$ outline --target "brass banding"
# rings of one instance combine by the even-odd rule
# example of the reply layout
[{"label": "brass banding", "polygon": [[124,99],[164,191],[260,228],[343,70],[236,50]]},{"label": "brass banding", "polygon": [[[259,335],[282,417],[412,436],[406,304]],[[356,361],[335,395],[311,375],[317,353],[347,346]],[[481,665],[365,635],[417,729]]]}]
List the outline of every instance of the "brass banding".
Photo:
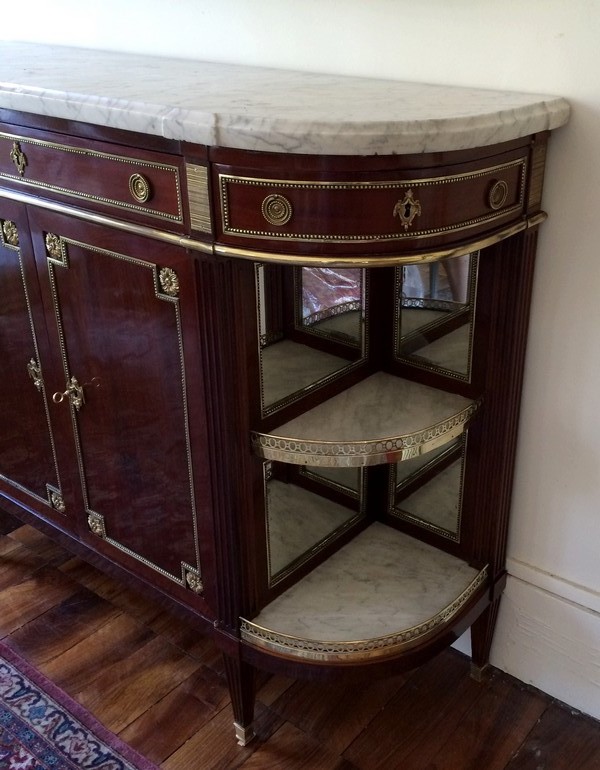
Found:
[{"label": "brass banding", "polygon": [[281,252],[269,252],[210,243],[121,220],[26,194],[18,190],[0,190],[0,197],[34,205],[39,208],[69,215],[81,220],[104,225],[122,231],[140,235],[162,242],[207,254],[267,263],[290,264],[318,267],[377,267],[414,264],[425,264],[448,258],[468,254],[473,251],[491,246],[528,229],[538,227],[547,219],[547,214],[541,211],[488,234],[456,245],[422,251],[410,249],[401,252],[349,255],[329,253],[318,255],[292,254]]},{"label": "brass banding", "polygon": [[479,402],[474,402],[456,414],[424,430],[399,436],[353,442],[338,443],[314,439],[301,439],[254,432],[251,437],[253,450],[260,458],[299,465],[307,465],[321,467],[362,467],[407,460],[423,454],[445,444],[463,433],[470,419],[478,408]]},{"label": "brass banding", "polygon": [[[280,180],[221,173],[219,177],[221,210],[224,234],[242,238],[265,239],[279,239],[289,241],[308,241],[326,243],[374,243],[388,241],[417,240],[450,233],[463,233],[474,227],[491,223],[500,218],[522,213],[524,203],[527,159],[520,158],[507,162],[472,171],[433,177],[376,181]],[[288,190],[305,192],[360,191],[366,194],[372,191],[399,191],[405,196],[396,203],[393,218],[400,219],[402,230],[392,226],[384,232],[314,232],[260,229],[237,226],[232,219],[233,206],[230,201],[229,186],[268,188],[284,192]],[[416,197],[423,189],[443,187],[459,182],[481,179],[500,172],[507,172],[512,169],[519,169],[520,180],[514,205],[501,211],[483,209],[469,220],[449,223],[441,226],[411,229],[414,218],[421,215],[421,204]],[[287,200],[281,193],[273,193],[263,200],[263,214],[267,222],[279,227],[290,219],[273,221],[264,213],[264,207],[271,198]]]}]

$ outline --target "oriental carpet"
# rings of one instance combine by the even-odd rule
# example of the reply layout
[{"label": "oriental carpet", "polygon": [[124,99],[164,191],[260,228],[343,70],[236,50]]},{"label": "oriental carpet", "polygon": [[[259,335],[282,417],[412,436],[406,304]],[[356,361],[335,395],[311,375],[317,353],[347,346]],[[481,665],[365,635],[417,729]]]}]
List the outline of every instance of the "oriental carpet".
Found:
[{"label": "oriental carpet", "polygon": [[156,770],[156,766],[138,754],[98,722],[92,715],[4,644],[0,641],[0,770]]}]

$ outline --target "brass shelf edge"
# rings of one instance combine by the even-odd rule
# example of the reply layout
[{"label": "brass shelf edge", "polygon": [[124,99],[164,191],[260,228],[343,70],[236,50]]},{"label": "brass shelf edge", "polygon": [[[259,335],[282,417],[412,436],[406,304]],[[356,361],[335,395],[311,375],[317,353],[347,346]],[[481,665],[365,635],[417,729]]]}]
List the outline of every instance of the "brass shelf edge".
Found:
[{"label": "brass shelf edge", "polygon": [[462,256],[493,245],[528,229],[538,226],[548,218],[546,212],[539,212],[534,215],[522,219],[493,233],[467,242],[458,246],[433,249],[425,252],[409,251],[398,253],[367,255],[315,255],[289,254],[278,252],[271,252],[228,246],[218,243],[214,247],[215,255],[228,258],[236,258],[259,262],[320,267],[351,267],[358,268],[400,266],[410,264],[424,264],[438,261],[448,258]]},{"label": "brass shelf edge", "polygon": [[264,459],[292,464],[322,467],[362,467],[404,461],[419,456],[447,443],[464,432],[470,419],[478,409],[480,403],[474,402],[464,409],[448,418],[420,430],[401,435],[361,441],[335,442],[296,438],[253,432],[251,436],[252,448],[256,455]]},{"label": "brass shelf edge", "polygon": [[538,226],[547,219],[547,214],[542,211],[486,236],[468,242],[455,247],[449,247],[422,252],[410,252],[370,255],[307,255],[260,251],[204,242],[189,237],[123,221],[49,200],[43,199],[14,190],[2,189],[0,193],[0,197],[23,203],[134,234],[178,246],[189,250],[230,259],[242,259],[257,262],[326,267],[375,267],[398,266],[409,264],[422,264],[439,261],[447,258],[460,256],[488,247],[528,229]]},{"label": "brass shelf edge", "polygon": [[437,632],[442,627],[450,622],[454,616],[460,612],[480,589],[486,585],[488,577],[488,566],[485,566],[474,578],[457,598],[429,619],[409,628],[385,636],[368,639],[347,641],[335,641],[300,638],[265,628],[244,618],[240,618],[242,640],[253,647],[287,657],[326,663],[354,663],[371,661],[381,658],[389,658],[399,654]]}]

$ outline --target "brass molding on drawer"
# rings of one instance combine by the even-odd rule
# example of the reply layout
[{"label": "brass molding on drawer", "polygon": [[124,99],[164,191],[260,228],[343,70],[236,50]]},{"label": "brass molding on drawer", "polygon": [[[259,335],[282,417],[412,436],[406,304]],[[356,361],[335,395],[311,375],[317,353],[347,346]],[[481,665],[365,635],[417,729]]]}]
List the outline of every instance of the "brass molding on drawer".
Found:
[{"label": "brass molding on drawer", "polygon": [[[517,216],[524,211],[527,173],[527,157],[519,158],[479,169],[440,176],[417,178],[358,181],[288,180],[248,176],[222,172],[218,174],[222,232],[225,237],[332,243],[360,243],[416,240],[451,234],[461,234],[512,215]],[[316,224],[323,209],[327,211],[326,221],[330,229],[322,232],[307,228],[307,224]],[[457,214],[463,207],[463,197],[467,192],[473,199],[469,216],[459,221]],[[356,216],[350,216],[347,209],[348,204]],[[435,211],[435,203],[439,203],[441,214]],[[425,205],[424,198],[428,196],[430,205]]]},{"label": "brass molding on drawer", "polygon": [[[182,224],[184,220],[179,166],[160,160],[109,151],[105,142],[102,149],[94,149],[92,141],[88,147],[0,131],[0,178],[39,191],[106,206],[120,210],[138,213],[153,219]],[[52,179],[52,169],[60,166],[62,170],[62,183]],[[162,200],[158,194],[161,189],[165,191]]]},{"label": "brass molding on drawer", "polygon": [[538,227],[547,219],[547,214],[542,211],[501,228],[491,233],[465,242],[458,246],[419,251],[407,249],[401,253],[348,255],[338,254],[305,255],[240,248],[218,243],[207,242],[125,221],[81,209],[74,208],[55,201],[40,199],[16,190],[0,190],[0,198],[6,198],[94,223],[99,224],[205,254],[231,259],[241,259],[259,262],[327,267],[379,267],[412,264],[424,264],[467,254],[493,245],[526,230]]}]

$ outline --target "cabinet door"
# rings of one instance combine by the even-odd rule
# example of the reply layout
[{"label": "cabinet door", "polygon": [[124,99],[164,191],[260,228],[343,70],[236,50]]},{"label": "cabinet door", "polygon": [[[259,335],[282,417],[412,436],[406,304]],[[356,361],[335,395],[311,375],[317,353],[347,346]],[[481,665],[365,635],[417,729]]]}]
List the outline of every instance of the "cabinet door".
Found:
[{"label": "cabinet door", "polygon": [[51,419],[51,398],[47,390],[45,377],[48,360],[47,338],[25,207],[3,199],[0,203],[0,349],[1,377],[0,414],[0,492],[68,528],[69,511],[65,507],[57,454],[58,441]]},{"label": "cabinet door", "polygon": [[[46,284],[45,301],[50,337],[60,359],[63,397],[56,407],[70,414],[73,431],[74,458],[81,487],[82,537],[113,558],[168,586],[175,583],[193,593],[202,592],[200,564],[202,547],[200,525],[208,503],[207,464],[202,454],[206,445],[202,375],[199,362],[194,263],[184,249],[38,210],[29,212],[40,281]],[[191,456],[194,443],[197,462]]]}]

